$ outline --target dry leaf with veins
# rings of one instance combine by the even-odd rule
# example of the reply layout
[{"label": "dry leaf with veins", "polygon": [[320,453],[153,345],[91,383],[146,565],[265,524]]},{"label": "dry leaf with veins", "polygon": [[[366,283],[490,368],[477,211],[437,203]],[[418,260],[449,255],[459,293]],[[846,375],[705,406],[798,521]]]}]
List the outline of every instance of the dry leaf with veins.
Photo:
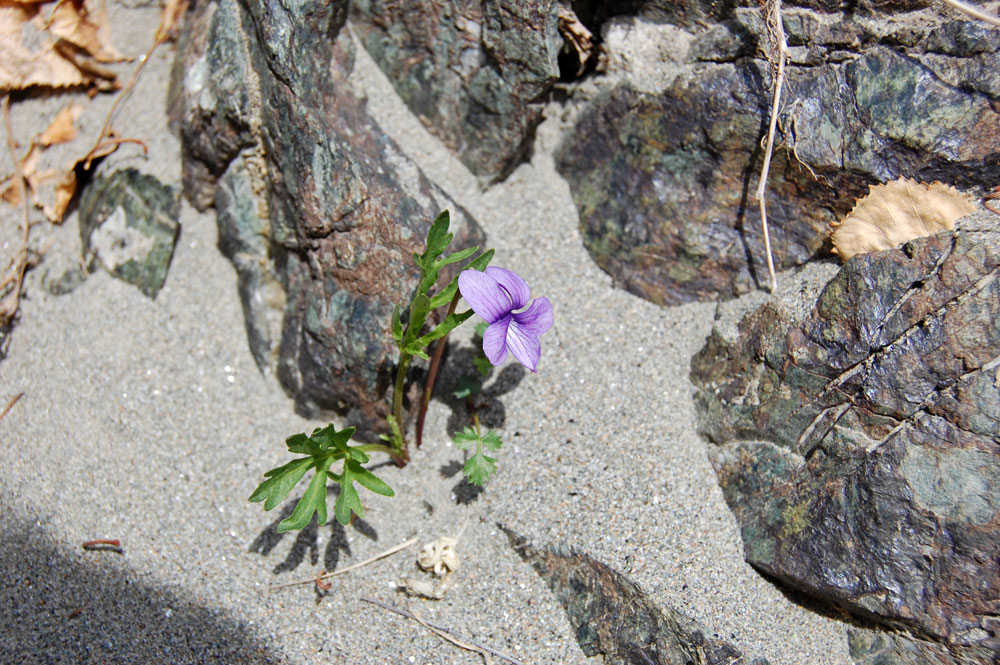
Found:
[{"label": "dry leaf with veins", "polygon": [[897,180],[870,188],[869,194],[858,201],[849,215],[842,221],[833,223],[831,237],[835,252],[845,261],[857,254],[878,251],[897,247],[913,239],[952,229],[956,220],[975,211],[975,205],[963,194],[953,187],[937,182],[926,184],[902,177]]}]

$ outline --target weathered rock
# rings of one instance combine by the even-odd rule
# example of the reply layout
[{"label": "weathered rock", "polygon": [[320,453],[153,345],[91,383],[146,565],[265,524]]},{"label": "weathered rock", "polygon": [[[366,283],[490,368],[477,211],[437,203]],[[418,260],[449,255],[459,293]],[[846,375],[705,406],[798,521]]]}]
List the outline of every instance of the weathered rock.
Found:
[{"label": "weathered rock", "polygon": [[[164,283],[180,229],[179,220],[180,208],[179,192],[151,177],[129,167],[95,179],[82,193],[79,209],[79,222],[85,262],[91,271],[99,265],[116,277],[137,287],[150,298],[154,298]],[[70,291],[78,284],[81,276],[64,276],[59,285]]]},{"label": "weathered rock", "polygon": [[945,645],[966,662],[988,663],[1000,650],[1000,428],[1000,230],[990,221],[977,228],[966,220],[957,230],[914,240],[901,249],[855,256],[826,286],[811,313],[796,322],[768,303],[743,318],[738,340],[728,341],[715,331],[691,364],[701,431],[713,444],[711,454],[726,500],[740,522],[747,561],[768,573],[859,614]]},{"label": "weathered rock", "polygon": [[252,351],[262,369],[273,368],[303,411],[333,410],[345,414],[364,436],[383,431],[387,392],[397,355],[388,327],[394,304],[408,301],[419,275],[410,256],[421,247],[429,224],[442,209],[451,208],[456,248],[481,243],[482,233],[468,216],[425,178],[419,170],[372,121],[346,81],[354,55],[348,34],[340,35],[348,3],[311,1],[286,6],[267,0],[222,0],[197,7],[180,48],[175,73],[172,114],[183,143],[185,192],[196,206],[216,205],[222,250],[236,265]]},{"label": "weathered rock", "polygon": [[[536,548],[514,532],[501,526],[520,557],[531,565],[547,584],[564,608],[583,652],[588,658],[602,653],[612,665],[639,663],[654,665],[672,665],[678,663],[700,663],[704,665],[741,665],[747,662],[739,651],[726,642],[708,636],[707,630],[677,610],[657,607],[632,581],[586,554],[560,547]],[[767,665],[764,659],[753,660],[756,665]]]},{"label": "weathered rock", "polygon": [[[771,101],[771,67],[762,57],[767,40],[758,9],[739,8],[729,13],[701,14],[719,20],[704,26],[669,17],[693,37],[688,48],[679,38],[676,67],[663,62],[663,91],[636,88],[627,77],[591,101],[557,153],[557,166],[570,185],[579,212],[583,240],[596,262],[627,290],[664,305],[738,295],[754,287],[766,270],[759,209],[754,199]],[[791,52],[779,132],[766,195],[772,247],[778,270],[795,266],[827,252],[828,223],[847,212],[869,185],[905,176],[928,181],[937,179],[962,188],[991,187],[1000,181],[1000,115],[996,102],[1000,76],[994,67],[1000,36],[973,21],[947,19],[929,10],[887,18],[885,14],[920,8],[918,3],[864,4],[846,14],[831,3],[815,3],[821,11],[785,8],[784,19]]]},{"label": "weathered rock", "polygon": [[351,24],[368,52],[384,71],[403,100],[433,134],[454,150],[469,169],[488,182],[504,178],[529,152],[547,94],[559,77],[558,56],[563,44],[558,28],[557,0],[356,0],[351,7]]}]

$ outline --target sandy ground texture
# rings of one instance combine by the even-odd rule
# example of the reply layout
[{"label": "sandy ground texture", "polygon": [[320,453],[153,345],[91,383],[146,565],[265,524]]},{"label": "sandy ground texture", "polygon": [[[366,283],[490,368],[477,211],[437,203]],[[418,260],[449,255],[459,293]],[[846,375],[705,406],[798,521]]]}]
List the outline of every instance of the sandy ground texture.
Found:
[{"label": "sandy ground texture", "polygon": [[[489,385],[501,395],[504,448],[498,478],[472,501],[455,473],[462,458],[446,434],[461,418],[440,401],[431,406],[424,446],[405,470],[384,465],[379,472],[396,490],[396,499],[365,495],[367,518],[346,529],[336,524],[278,536],[273,526],[292,509],[291,500],[270,513],[245,501],[265,470],[287,461],[283,438],[321,424],[299,418],[275,380],[258,372],[248,349],[233,268],[217,249],[214,217],[183,206],[181,235],[165,287],[155,300],[99,271],[65,297],[49,295],[44,284],[78,261],[79,235],[75,213],[59,228],[43,223],[33,230],[33,242],[48,247],[44,261],[28,275],[20,318],[0,367],[0,403],[25,393],[0,423],[0,657],[4,663],[481,663],[483,658],[446,642],[419,625],[361,601],[362,595],[417,610],[423,617],[530,664],[588,662],[560,605],[531,568],[510,549],[499,522],[540,544],[574,545],[627,576],[661,605],[679,608],[752,658],[765,657],[772,665],[847,664],[846,623],[811,609],[745,564],[737,524],[727,508],[696,427],[688,360],[702,345],[718,313],[730,319],[765,295],[752,293],[744,302],[660,308],[615,288],[583,250],[570,190],[555,171],[551,155],[570,111],[554,104],[541,128],[534,157],[502,183],[482,192],[471,174],[419,125],[363,51],[352,81],[368,95],[376,121],[487,231],[499,264],[515,270],[555,305],[555,326],[545,337],[537,376],[508,365]],[[149,143],[149,159],[131,146],[118,151],[110,163],[134,166],[176,184],[179,180],[179,144],[166,128],[165,95],[172,46],[161,47],[114,122],[121,132]],[[413,537],[422,542],[457,533],[463,526],[455,585],[441,601],[407,599],[396,587],[405,576],[418,576],[415,547],[339,577],[323,595],[310,584],[278,590],[270,587],[351,565]],[[144,52],[158,20],[157,8],[114,6],[116,44],[127,53]],[[42,130],[68,96],[23,99],[13,107],[14,135],[20,140]],[[829,264],[780,279],[788,304],[831,274]],[[94,136],[112,97],[92,99],[80,126]],[[4,251],[17,242],[18,210],[1,207]],[[94,538],[120,538],[125,553],[82,550],[81,543]]]}]

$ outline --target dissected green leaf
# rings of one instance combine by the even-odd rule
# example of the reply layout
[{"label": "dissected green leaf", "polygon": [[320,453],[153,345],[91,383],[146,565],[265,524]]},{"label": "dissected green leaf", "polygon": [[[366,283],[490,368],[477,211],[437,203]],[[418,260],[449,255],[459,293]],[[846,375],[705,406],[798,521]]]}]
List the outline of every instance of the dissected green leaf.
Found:
[{"label": "dissected green leaf", "polygon": [[332,423],[323,428],[317,428],[312,434],[311,438],[318,443],[323,452],[333,449],[345,449],[347,441],[349,441],[355,432],[356,428],[352,426],[345,428],[338,433],[335,427]]},{"label": "dissected green leaf", "polygon": [[474,254],[479,250],[478,246],[474,246],[453,253],[441,259],[437,264],[441,267],[455,263],[463,260]]},{"label": "dissected green leaf", "polygon": [[495,459],[480,453],[477,453],[469,458],[464,465],[463,471],[470,483],[482,486],[496,472]]},{"label": "dissected green leaf", "polygon": [[277,531],[281,533],[286,531],[302,529],[308,525],[314,513],[317,514],[318,524],[323,525],[327,518],[326,491],[327,471],[333,460],[331,456],[315,463],[316,471],[305,493],[298,503],[290,516],[278,524]]},{"label": "dissected green leaf", "polygon": [[461,313],[448,315],[444,321],[433,329],[428,333],[412,342],[406,347],[406,351],[413,355],[419,355],[419,351],[425,348],[432,342],[443,337],[456,327],[472,316],[474,312],[471,310]]},{"label": "dissected green leaf", "polygon": [[489,264],[493,257],[495,250],[493,249],[489,249],[468,264],[463,270],[474,269],[482,272]]},{"label": "dissected green leaf", "polygon": [[502,446],[502,441],[498,432],[494,430],[489,430],[481,439],[484,446],[489,449],[494,451],[499,450]]},{"label": "dissected green leaf", "polygon": [[250,502],[265,501],[264,510],[270,510],[289,494],[292,488],[297,484],[315,461],[310,457],[294,459],[282,466],[270,470],[265,473],[266,480],[259,485],[249,498]]},{"label": "dissected green leaf", "polygon": [[391,326],[392,326],[392,334],[397,344],[401,342],[403,337],[403,330],[400,313],[400,306],[397,304],[394,309]]},{"label": "dissected green leaf", "polygon": [[456,398],[462,399],[481,392],[482,386],[479,380],[474,376],[464,375],[457,380],[456,389],[453,393]]},{"label": "dissected green leaf", "polygon": [[453,234],[448,232],[450,221],[450,214],[448,210],[444,210],[437,217],[431,225],[428,231],[424,253],[420,257],[424,266],[430,265],[430,262],[434,261],[445,252],[453,237]]},{"label": "dissected green leaf", "polygon": [[360,518],[364,518],[364,510],[358,494],[351,481],[349,473],[345,471],[342,475],[339,495],[335,505],[335,518],[342,524],[347,525],[350,521],[352,510]]},{"label": "dissected green leaf", "polygon": [[427,295],[421,293],[416,296],[411,304],[409,321],[403,341],[404,348],[409,347],[414,340],[418,337],[425,322],[430,309],[430,300]]},{"label": "dissected green leaf", "polygon": [[369,455],[362,451],[357,447],[348,447],[348,453],[349,457],[357,462],[362,464],[367,463],[370,459]]},{"label": "dissected green leaf", "polygon": [[433,310],[443,306],[449,305],[458,289],[457,276],[431,299],[430,304],[430,309]]},{"label": "dissected green leaf", "polygon": [[286,444],[290,452],[298,454],[306,454],[311,455],[318,451],[318,445],[311,440],[309,436],[303,433],[300,433],[289,436],[286,440]]},{"label": "dissected green leaf", "polygon": [[471,427],[465,427],[463,431],[456,433],[453,437],[453,442],[457,448],[464,450],[468,449],[477,443],[479,438]]},{"label": "dissected green leaf", "polygon": [[473,364],[479,373],[484,377],[489,375],[492,370],[493,366],[488,359],[483,355],[473,358]]},{"label": "dissected green leaf", "polygon": [[352,477],[363,486],[371,491],[384,496],[394,496],[394,492],[390,486],[370,471],[351,459],[348,463],[348,469]]}]

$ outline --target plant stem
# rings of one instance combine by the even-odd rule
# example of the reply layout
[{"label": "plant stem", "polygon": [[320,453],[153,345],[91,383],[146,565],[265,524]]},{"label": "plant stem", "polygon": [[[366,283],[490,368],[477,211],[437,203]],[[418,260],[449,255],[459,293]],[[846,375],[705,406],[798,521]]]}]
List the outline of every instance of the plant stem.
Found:
[{"label": "plant stem", "polygon": [[372,452],[378,452],[387,454],[395,458],[396,452],[392,447],[382,444],[371,443],[369,444],[364,444],[355,448],[365,453]]},{"label": "plant stem", "polygon": [[780,5],[781,0],[766,0],[764,9],[766,23],[772,44],[771,58],[775,65],[774,90],[765,151],[761,174],[755,196],[759,202],[769,278],[769,289],[772,294],[776,291],[776,278],[770,242],[766,210],[765,193],[772,154],[780,104],[781,91],[784,83],[785,62],[787,58],[787,44],[783,27]]},{"label": "plant stem", "polygon": [[[427,408],[432,395],[436,379],[437,373],[446,344],[448,335],[446,335],[437,341],[434,354],[431,362],[423,396],[417,418],[416,427],[416,444],[419,449],[422,442],[422,434]],[[456,291],[447,311],[446,318],[454,313],[457,306],[458,301],[461,296],[460,292]]]},{"label": "plant stem", "polygon": [[405,440],[403,432],[403,427],[402,406],[406,372],[411,359],[411,355],[402,349],[398,367],[393,399],[393,414],[396,420],[398,434],[394,436],[393,446],[399,456],[406,459],[405,444]]}]

